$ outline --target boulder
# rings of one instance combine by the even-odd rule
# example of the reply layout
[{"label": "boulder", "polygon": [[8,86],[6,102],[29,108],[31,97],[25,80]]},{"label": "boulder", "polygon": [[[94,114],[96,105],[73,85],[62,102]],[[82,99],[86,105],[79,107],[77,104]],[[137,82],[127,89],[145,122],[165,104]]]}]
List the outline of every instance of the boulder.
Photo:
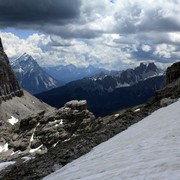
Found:
[{"label": "boulder", "polygon": [[73,110],[79,110],[80,111],[87,110],[87,101],[85,100],[77,101],[79,100],[74,100],[67,102],[65,105],[65,107],[69,108]]}]

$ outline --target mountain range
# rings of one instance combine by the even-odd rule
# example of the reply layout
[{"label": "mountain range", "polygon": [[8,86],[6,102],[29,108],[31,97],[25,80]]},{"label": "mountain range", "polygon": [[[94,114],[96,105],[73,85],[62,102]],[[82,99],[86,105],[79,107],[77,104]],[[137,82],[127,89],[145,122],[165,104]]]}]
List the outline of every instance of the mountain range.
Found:
[{"label": "mountain range", "polygon": [[117,72],[113,75],[109,75],[104,73],[101,73],[92,77],[79,80],[75,81],[69,83],[64,86],[36,95],[36,97],[53,106],[58,108],[61,107],[68,101],[75,99],[79,100],[84,99],[88,101],[88,108],[97,116],[101,115],[105,115],[113,112],[119,109],[138,104],[143,103],[155,93],[155,91],[161,88],[165,85],[165,77],[162,71],[156,67],[154,63],[146,64],[141,63],[138,67],[119,72]]},{"label": "mountain range", "polygon": [[91,65],[87,67],[76,67],[75,65],[71,64],[68,65],[60,65],[52,67],[44,67],[43,69],[49,74],[56,79],[64,83],[65,84],[69,82],[81,79],[86,77],[90,77],[100,73],[102,72],[108,74],[112,72],[102,68],[98,68]]},{"label": "mountain range", "polygon": [[66,83],[86,77],[90,77],[99,73],[103,72],[107,74],[113,73],[110,71],[106,70],[102,68],[97,68],[93,66],[83,67],[77,67],[74,65],[70,64],[65,66],[61,65],[53,67],[41,67],[34,58],[30,55],[26,53],[23,54],[23,55],[16,59],[10,61],[12,67],[20,83],[21,87],[25,89],[31,93],[34,94],[40,93],[66,84]]}]

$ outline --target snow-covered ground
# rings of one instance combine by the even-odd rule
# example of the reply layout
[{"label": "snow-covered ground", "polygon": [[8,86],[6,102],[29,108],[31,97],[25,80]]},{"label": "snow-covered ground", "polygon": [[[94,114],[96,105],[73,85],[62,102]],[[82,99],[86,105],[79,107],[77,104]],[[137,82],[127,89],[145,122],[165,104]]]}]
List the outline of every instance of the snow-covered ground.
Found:
[{"label": "snow-covered ground", "polygon": [[0,163],[0,171],[11,165],[15,163],[15,161],[9,161],[11,162],[6,162]]},{"label": "snow-covered ground", "polygon": [[167,107],[160,109],[136,124],[132,126],[125,131],[119,134],[107,141],[94,148],[91,152],[68,164],[59,170],[44,178],[44,180],[54,180],[58,179],[71,180],[95,180],[99,179],[104,180],[152,180],[176,180],[180,179],[180,99],[179,101]]},{"label": "snow-covered ground", "polygon": [[3,145],[0,145],[0,153],[8,151],[8,143],[7,143]]},{"label": "snow-covered ground", "polygon": [[12,118],[8,119],[8,122],[13,125],[17,123],[19,120],[12,116],[10,117]]}]

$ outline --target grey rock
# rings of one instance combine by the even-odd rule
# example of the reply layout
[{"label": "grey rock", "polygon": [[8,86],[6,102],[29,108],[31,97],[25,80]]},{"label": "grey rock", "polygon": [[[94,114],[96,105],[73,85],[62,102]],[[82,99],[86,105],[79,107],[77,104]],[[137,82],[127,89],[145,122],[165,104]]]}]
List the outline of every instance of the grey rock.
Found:
[{"label": "grey rock", "polygon": [[77,110],[82,111],[83,110],[87,110],[87,101],[86,100],[76,101],[78,100],[73,100],[71,101],[66,103],[65,106],[65,107],[69,108],[73,110]]},{"label": "grey rock", "polygon": [[164,98],[160,100],[160,104],[162,107],[167,106],[177,101],[178,99]]}]

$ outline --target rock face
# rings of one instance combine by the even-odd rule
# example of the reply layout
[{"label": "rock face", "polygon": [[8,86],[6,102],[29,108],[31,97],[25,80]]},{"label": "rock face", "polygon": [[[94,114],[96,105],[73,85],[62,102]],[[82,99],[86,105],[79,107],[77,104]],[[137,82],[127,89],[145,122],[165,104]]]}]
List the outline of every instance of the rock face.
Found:
[{"label": "rock face", "polygon": [[180,77],[180,62],[176,62],[178,63],[174,63],[172,66],[168,67],[166,75],[166,80],[167,84],[168,84],[176,80]]},{"label": "rock face", "polygon": [[12,70],[10,65],[9,62],[7,55],[5,54],[1,40],[0,38],[0,104],[3,101],[5,101],[12,98],[12,97],[17,96],[21,97],[23,95],[23,91],[21,89],[13,71]]},{"label": "rock face", "polygon": [[83,133],[93,131],[101,126],[99,120],[95,120],[95,116],[87,110],[87,101],[72,101],[67,103],[64,107],[58,110],[45,114],[45,111],[41,111],[37,114],[23,119],[18,123],[10,135],[6,142],[9,144],[9,149],[13,152],[22,151],[22,153],[45,152],[50,148],[55,147],[57,143],[61,143],[70,140],[73,136],[78,136]]}]

